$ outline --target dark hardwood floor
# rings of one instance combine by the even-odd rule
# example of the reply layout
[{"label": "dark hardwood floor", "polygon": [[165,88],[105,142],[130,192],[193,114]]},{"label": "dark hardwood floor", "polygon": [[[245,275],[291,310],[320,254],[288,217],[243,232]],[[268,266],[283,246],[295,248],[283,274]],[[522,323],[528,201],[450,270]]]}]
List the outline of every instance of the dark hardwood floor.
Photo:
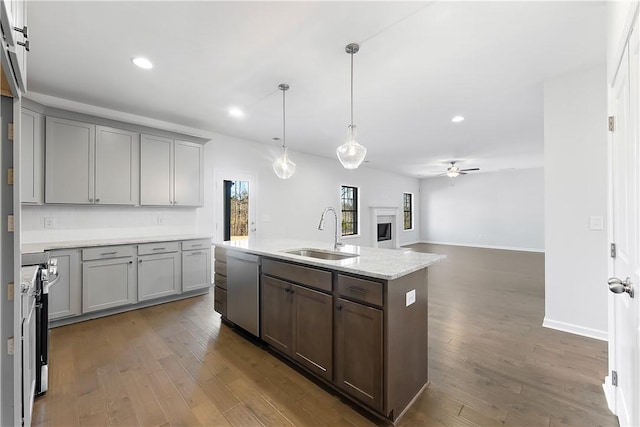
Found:
[{"label": "dark hardwood floor", "polygon": [[[105,425],[183,426],[359,426],[384,424],[349,405],[276,357],[232,331],[213,310],[213,297],[208,295],[59,328],[51,330],[50,391],[36,401],[33,424],[53,426]],[[509,425],[532,426],[616,426],[618,420],[608,411],[601,385],[607,369],[607,345],[603,342],[543,328],[544,302],[544,254],[434,245],[413,245],[414,250],[448,254],[448,260],[430,268],[429,315],[429,386],[399,425],[414,426],[486,426]]]}]

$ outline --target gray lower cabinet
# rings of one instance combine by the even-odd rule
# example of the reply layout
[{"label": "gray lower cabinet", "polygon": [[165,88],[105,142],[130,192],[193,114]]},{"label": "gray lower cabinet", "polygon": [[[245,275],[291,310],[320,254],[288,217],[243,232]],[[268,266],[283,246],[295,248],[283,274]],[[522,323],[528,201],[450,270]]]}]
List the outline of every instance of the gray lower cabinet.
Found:
[{"label": "gray lower cabinet", "polygon": [[172,295],[176,294],[180,292],[180,253],[164,253],[138,257],[138,300],[142,301]]},{"label": "gray lower cabinet", "polygon": [[83,313],[96,311],[136,303],[136,277],[133,257],[126,257],[83,262],[82,275]]},{"label": "gray lower cabinet", "polygon": [[182,291],[186,292],[194,290],[206,288],[211,286],[211,253],[210,249],[204,249],[200,250],[191,250],[182,252]]},{"label": "gray lower cabinet", "polygon": [[82,272],[80,250],[75,248],[72,250],[66,250],[52,251],[49,255],[57,260],[57,267],[59,278],[57,282],[50,288],[48,300],[49,308],[49,319],[54,320],[81,314],[82,305],[81,294],[81,276]]}]

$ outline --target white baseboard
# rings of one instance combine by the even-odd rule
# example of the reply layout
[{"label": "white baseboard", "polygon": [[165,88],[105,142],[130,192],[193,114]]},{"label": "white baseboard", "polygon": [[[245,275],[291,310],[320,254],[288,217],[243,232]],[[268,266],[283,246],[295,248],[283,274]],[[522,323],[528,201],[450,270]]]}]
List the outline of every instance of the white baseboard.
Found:
[{"label": "white baseboard", "polygon": [[415,241],[401,242],[400,246],[402,247],[415,244],[423,243],[422,241],[418,240],[413,240]]},{"label": "white baseboard", "polygon": [[545,317],[543,324],[544,327],[574,334],[604,341],[608,341],[608,331],[604,331],[568,323],[552,320]]},{"label": "white baseboard", "polygon": [[615,391],[614,387],[611,383],[611,377],[606,375],[604,382],[602,386],[607,403],[609,410],[615,415]]},{"label": "white baseboard", "polygon": [[473,247],[491,249],[518,251],[544,253],[545,249],[533,248],[516,247],[506,246],[488,245],[470,244],[464,243],[442,242],[423,240],[415,243],[433,244],[444,245],[456,246],[469,247]]}]

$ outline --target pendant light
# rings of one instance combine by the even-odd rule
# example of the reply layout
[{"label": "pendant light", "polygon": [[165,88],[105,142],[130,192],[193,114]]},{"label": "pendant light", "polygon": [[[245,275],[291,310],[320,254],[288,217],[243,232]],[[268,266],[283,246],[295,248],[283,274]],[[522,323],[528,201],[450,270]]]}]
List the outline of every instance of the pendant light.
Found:
[{"label": "pendant light", "polygon": [[345,50],[351,57],[351,121],[348,130],[348,138],[346,143],[337,148],[336,152],[339,160],[346,169],[356,169],[361,164],[365,157],[367,152],[366,148],[358,143],[356,140],[356,127],[353,122],[353,55],[359,51],[359,45],[355,43],[351,43],[346,46]]},{"label": "pendant light", "polygon": [[285,93],[289,88],[289,84],[282,83],[277,87],[282,91],[283,97],[283,122],[282,143],[283,141],[282,150],[282,156],[275,160],[272,165],[275,173],[280,179],[289,179],[295,172],[296,168],[296,164],[289,159],[287,151],[286,140],[286,124],[285,113],[286,109],[285,98]]}]

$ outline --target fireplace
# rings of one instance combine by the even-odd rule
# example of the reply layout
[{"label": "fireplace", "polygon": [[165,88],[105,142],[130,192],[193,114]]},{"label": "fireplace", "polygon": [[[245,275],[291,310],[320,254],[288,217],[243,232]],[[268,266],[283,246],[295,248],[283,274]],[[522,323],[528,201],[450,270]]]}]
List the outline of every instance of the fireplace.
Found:
[{"label": "fireplace", "polygon": [[400,248],[400,243],[399,238],[401,234],[402,226],[402,222],[401,208],[393,206],[370,206],[370,232],[371,246],[375,248],[380,248],[395,249]]},{"label": "fireplace", "polygon": [[379,242],[384,241],[391,240],[391,234],[392,226],[391,222],[386,222],[388,223],[378,223],[377,226],[378,233],[377,236],[377,241]]}]

